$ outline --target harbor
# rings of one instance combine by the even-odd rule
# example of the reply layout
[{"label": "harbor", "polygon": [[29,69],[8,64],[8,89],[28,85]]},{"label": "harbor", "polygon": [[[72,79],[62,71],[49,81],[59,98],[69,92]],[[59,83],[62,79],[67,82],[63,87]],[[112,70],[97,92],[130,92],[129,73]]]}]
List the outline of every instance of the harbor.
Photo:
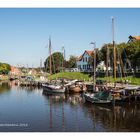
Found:
[{"label": "harbor", "polygon": [[[131,9],[129,16],[135,19],[130,22],[130,17],[123,20],[122,15],[118,13],[128,12],[128,9],[102,9],[98,8],[84,9],[52,9],[26,9],[22,9],[8,9],[0,9],[1,26],[8,30],[0,32],[1,36],[0,59],[0,132],[140,132],[140,127],[139,123],[140,117],[140,36],[136,27],[133,31],[129,30],[136,24],[139,25],[136,18],[132,15],[139,15],[138,10]],[[13,25],[8,23],[12,16]],[[110,12],[113,16],[110,18]],[[4,37],[6,33],[7,38]]]},{"label": "harbor", "polygon": [[[64,94],[46,95],[41,88],[33,87],[25,87],[15,86],[15,83],[13,81],[8,83],[2,83],[0,86],[0,107],[1,125],[6,127],[0,127],[0,131],[5,132],[9,131],[12,132],[117,132],[139,132],[140,130],[139,120],[140,112],[140,102],[123,103],[118,105],[117,104],[113,106],[108,104],[102,105],[104,104],[92,104],[89,102],[85,102],[81,94]],[[23,126],[18,126],[21,125]]]}]

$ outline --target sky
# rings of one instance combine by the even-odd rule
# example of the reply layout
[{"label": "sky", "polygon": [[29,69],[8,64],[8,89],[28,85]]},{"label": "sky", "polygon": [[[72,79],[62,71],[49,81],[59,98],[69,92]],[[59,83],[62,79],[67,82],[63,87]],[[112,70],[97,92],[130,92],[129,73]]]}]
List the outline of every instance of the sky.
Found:
[{"label": "sky", "polygon": [[52,46],[52,52],[62,51],[62,46],[65,46],[66,58],[68,60],[70,55],[80,56],[85,50],[93,50],[93,45],[90,44],[90,42],[96,42],[96,47],[101,48],[104,43],[112,43],[112,26],[111,17],[113,16],[115,20],[115,43],[127,42],[129,35],[135,36],[140,35],[139,24],[140,26],[140,9],[138,8],[104,8],[6,8],[0,8],[0,62],[7,63],[15,66],[36,67],[40,67],[40,60],[44,61],[48,56],[48,48],[49,36],[51,36]]}]

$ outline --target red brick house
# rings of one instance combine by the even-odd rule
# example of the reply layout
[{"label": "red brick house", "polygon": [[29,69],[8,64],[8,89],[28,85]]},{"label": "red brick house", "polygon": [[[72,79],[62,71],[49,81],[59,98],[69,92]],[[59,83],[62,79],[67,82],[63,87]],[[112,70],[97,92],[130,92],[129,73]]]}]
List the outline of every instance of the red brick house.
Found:
[{"label": "red brick house", "polygon": [[11,66],[10,76],[11,75],[21,75],[21,70],[18,68],[14,66]]}]

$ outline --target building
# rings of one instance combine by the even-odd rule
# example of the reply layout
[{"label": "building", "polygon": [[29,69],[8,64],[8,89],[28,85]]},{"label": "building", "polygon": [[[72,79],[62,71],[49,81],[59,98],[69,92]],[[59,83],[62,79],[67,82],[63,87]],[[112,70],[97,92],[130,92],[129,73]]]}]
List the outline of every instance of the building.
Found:
[{"label": "building", "polygon": [[139,40],[140,42],[140,36],[131,36],[130,34],[128,42],[132,42],[136,40]]},{"label": "building", "polygon": [[10,75],[18,76],[21,75],[22,72],[21,71],[19,68],[12,66],[11,67]]},{"label": "building", "polygon": [[90,62],[91,56],[93,59],[93,51],[91,51],[85,50],[85,51],[77,60],[77,67],[79,71],[84,72],[91,72],[93,69],[93,67]]}]

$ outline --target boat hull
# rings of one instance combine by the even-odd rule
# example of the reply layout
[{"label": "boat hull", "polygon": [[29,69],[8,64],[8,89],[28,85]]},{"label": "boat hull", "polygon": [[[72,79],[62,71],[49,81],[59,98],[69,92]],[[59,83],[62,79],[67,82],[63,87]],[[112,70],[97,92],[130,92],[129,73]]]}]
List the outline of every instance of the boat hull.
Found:
[{"label": "boat hull", "polygon": [[65,93],[65,88],[64,87],[59,89],[55,89],[48,86],[46,86],[42,85],[43,88],[43,92],[46,92],[48,94],[56,94]]},{"label": "boat hull", "polygon": [[74,86],[73,88],[73,86],[69,88],[69,92],[72,93],[78,93],[82,92],[81,88],[78,86]]},{"label": "boat hull", "polygon": [[84,94],[84,96],[85,100],[94,104],[111,104],[112,102],[112,100],[106,100],[108,99],[105,100],[96,98],[95,96],[94,98],[94,94]]}]

